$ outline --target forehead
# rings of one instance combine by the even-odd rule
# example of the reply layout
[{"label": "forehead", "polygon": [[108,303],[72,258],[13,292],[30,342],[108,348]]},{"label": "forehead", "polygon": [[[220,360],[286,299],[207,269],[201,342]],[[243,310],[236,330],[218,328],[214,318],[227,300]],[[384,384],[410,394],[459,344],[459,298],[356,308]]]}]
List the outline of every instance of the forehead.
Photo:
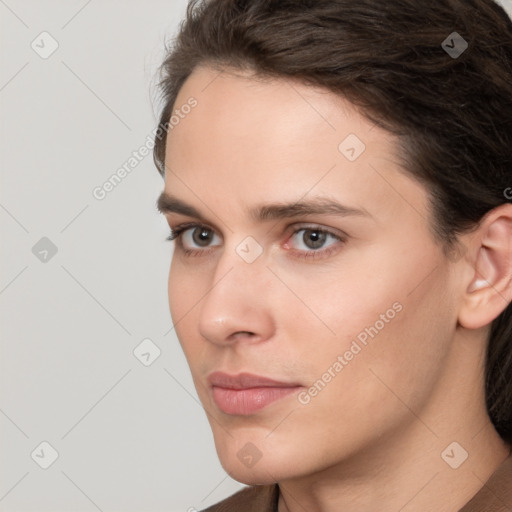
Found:
[{"label": "forehead", "polygon": [[293,80],[255,77],[248,72],[227,70],[223,71],[202,67],[196,69],[183,86],[175,103],[175,113],[193,97],[198,103],[168,134],[166,152],[166,190],[196,203],[198,199],[214,204],[220,196],[246,208],[248,202],[261,203],[268,201],[291,201],[316,193],[333,196],[354,207],[362,207],[377,214],[379,209],[410,210],[405,197],[420,209],[424,209],[425,189],[401,170],[396,153],[396,138],[372,123],[344,98],[324,89],[311,87]]},{"label": "forehead", "polygon": [[[180,135],[189,136],[192,130],[197,138],[209,130],[208,140],[214,143],[231,135],[232,149],[243,147],[245,151],[262,145],[273,146],[282,145],[296,151],[307,148],[292,146],[309,137],[312,142],[326,137],[335,151],[345,132],[350,129],[361,138],[369,139],[369,134],[375,127],[372,122],[358,112],[352,104],[339,95],[322,88],[309,86],[289,78],[263,77],[248,71],[228,69],[219,70],[206,67],[200,67],[195,70],[182,87],[175,103],[175,113],[193,97],[197,99],[198,105],[186,121],[171,130],[168,135],[168,147],[172,148],[173,141],[180,142]],[[393,149],[385,142],[392,137],[386,132],[377,130],[372,138],[372,144],[379,143],[383,151]],[[215,131],[215,127],[222,127],[221,131]]]}]

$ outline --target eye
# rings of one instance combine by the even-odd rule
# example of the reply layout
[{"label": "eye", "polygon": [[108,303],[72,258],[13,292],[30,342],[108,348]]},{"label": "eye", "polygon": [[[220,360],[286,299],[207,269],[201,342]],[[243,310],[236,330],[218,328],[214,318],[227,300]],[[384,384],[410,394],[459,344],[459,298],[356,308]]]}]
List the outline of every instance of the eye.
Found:
[{"label": "eye", "polygon": [[[340,234],[336,234],[324,228],[317,226],[308,226],[293,230],[290,236],[282,247],[286,250],[290,252],[293,257],[300,258],[324,258],[329,256],[338,250],[341,243],[345,242],[345,238]],[[171,235],[166,239],[170,241],[176,240],[178,249],[188,256],[197,256],[206,255],[213,248],[221,245],[222,241],[221,237],[211,228],[205,225],[193,223],[187,223],[176,227],[171,230]]]},{"label": "eye", "polygon": [[[219,238],[214,232],[214,231],[206,227],[197,227],[193,228],[190,228],[184,231],[181,236],[181,242],[183,246],[187,249],[194,249],[198,247],[204,248],[211,246],[213,241]],[[218,243],[215,245],[219,245]]]},{"label": "eye", "polygon": [[212,229],[206,226],[195,224],[186,224],[173,229],[167,240],[178,240],[178,245],[187,253],[205,252],[200,249],[203,249],[220,245],[221,239]]},{"label": "eye", "polygon": [[[333,234],[318,228],[304,228],[296,231],[291,238],[300,250],[316,250],[321,249],[327,246],[327,247],[340,240],[340,237],[338,237]],[[332,242],[328,244],[327,242]]]},{"label": "eye", "polygon": [[342,236],[331,232],[323,228],[316,226],[309,226],[295,230],[283,247],[289,251],[297,257],[302,258],[316,258],[327,257],[337,251],[339,247],[345,240]]}]

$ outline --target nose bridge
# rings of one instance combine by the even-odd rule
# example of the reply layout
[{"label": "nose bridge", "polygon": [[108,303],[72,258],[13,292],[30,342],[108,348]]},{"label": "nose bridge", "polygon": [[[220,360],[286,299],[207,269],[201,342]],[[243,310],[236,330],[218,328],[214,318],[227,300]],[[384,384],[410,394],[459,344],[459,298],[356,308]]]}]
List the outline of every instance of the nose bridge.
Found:
[{"label": "nose bridge", "polygon": [[213,342],[220,343],[231,341],[236,338],[235,333],[252,333],[252,340],[258,340],[266,338],[271,335],[272,327],[271,310],[267,296],[269,289],[265,275],[266,270],[262,247],[253,239],[245,239],[240,243],[234,246],[225,245],[224,250],[217,263],[210,287],[203,300],[200,307],[199,328],[204,337]]}]

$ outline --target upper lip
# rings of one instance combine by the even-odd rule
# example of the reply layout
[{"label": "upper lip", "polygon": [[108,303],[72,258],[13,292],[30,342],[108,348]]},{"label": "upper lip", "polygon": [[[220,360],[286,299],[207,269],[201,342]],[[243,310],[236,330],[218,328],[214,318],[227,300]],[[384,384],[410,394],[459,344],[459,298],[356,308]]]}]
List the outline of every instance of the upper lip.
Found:
[{"label": "upper lip", "polygon": [[212,387],[213,386],[231,389],[246,389],[260,387],[297,387],[301,384],[284,382],[248,373],[241,373],[233,376],[219,371],[211,373],[208,377],[208,381]]}]

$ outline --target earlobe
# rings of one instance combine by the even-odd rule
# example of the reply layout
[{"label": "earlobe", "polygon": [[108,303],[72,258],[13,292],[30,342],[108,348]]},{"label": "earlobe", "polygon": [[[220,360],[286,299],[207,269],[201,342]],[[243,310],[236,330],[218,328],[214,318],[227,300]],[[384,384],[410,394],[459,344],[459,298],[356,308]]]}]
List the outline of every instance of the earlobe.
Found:
[{"label": "earlobe", "polygon": [[478,329],[489,324],[502,313],[512,300],[512,204],[505,204],[496,208],[487,214],[474,234],[474,255],[471,273],[472,277],[466,288],[459,314],[458,322],[464,327],[470,329]]}]

